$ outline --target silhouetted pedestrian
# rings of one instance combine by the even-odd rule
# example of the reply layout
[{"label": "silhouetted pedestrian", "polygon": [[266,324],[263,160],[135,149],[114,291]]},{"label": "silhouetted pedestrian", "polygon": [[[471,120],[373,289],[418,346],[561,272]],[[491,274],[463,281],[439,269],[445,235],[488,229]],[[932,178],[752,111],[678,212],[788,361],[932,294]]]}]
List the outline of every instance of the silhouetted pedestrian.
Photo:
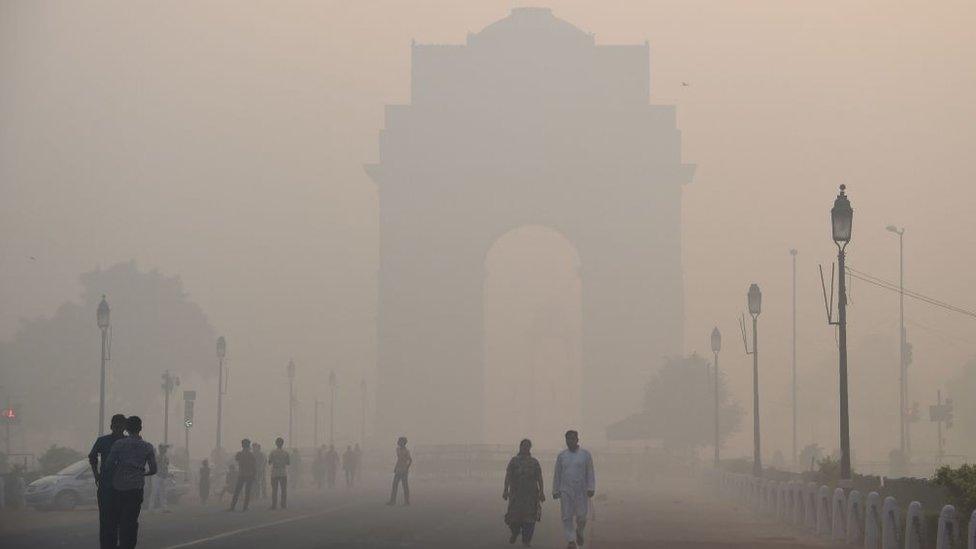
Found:
[{"label": "silhouetted pedestrian", "polygon": [[263,499],[267,497],[267,463],[266,456],[263,452],[260,444],[254,443],[252,446],[252,452],[254,453],[256,468],[255,490],[256,494],[255,497]]},{"label": "silhouetted pedestrian", "polygon": [[354,482],[360,480],[360,476],[362,469],[363,453],[358,442],[353,449],[353,478]]},{"label": "silhouetted pedestrian", "polygon": [[277,509],[279,490],[281,497],[281,509],[287,509],[287,470],[290,463],[290,457],[287,451],[283,449],[284,440],[280,437],[275,440],[276,448],[269,453],[268,461],[271,467],[271,487],[272,499],[271,510]]},{"label": "silhouetted pedestrian", "polygon": [[247,511],[250,501],[251,491],[256,475],[256,465],[253,453],[251,451],[251,443],[249,439],[243,439],[241,443],[242,450],[237,453],[235,457],[238,468],[238,475],[229,511],[234,511],[240,495],[243,489],[244,497],[242,511]]},{"label": "silhouetted pedestrian", "polygon": [[511,459],[507,466],[502,497],[509,502],[504,519],[511,532],[509,543],[515,543],[521,534],[523,546],[530,546],[536,524],[541,518],[541,502],[545,500],[541,465],[531,454],[532,441],[525,439],[520,442],[519,453]]},{"label": "silhouetted pedestrian", "polygon": [[99,512],[99,537],[101,549],[117,549],[119,542],[119,504],[118,495],[112,485],[112,469],[108,460],[108,456],[115,441],[123,438],[127,419],[121,414],[112,415],[110,426],[111,433],[97,438],[88,456],[89,461],[97,489],[97,500]]},{"label": "silhouetted pedestrian", "polygon": [[325,487],[326,467],[326,462],[325,460],[326,448],[324,445],[317,449],[316,456],[313,462],[312,467],[313,476],[317,487],[320,491]]},{"label": "silhouetted pedestrian", "polygon": [[592,457],[587,450],[580,448],[578,434],[574,429],[566,432],[565,437],[567,448],[558,455],[554,468],[553,491],[553,498],[560,500],[562,522],[569,549],[573,549],[583,545],[589,500],[595,493],[595,477]]},{"label": "silhouetted pedestrian", "polygon": [[141,438],[142,422],[138,416],[131,416],[125,420],[128,436],[115,441],[109,453],[108,462],[112,468],[112,486],[117,492],[119,511],[119,549],[133,549],[137,543],[139,516],[143,499],[145,477],[156,475],[157,469],[156,457],[153,446]]},{"label": "silhouetted pedestrian", "polygon": [[404,499],[404,505],[410,505],[408,477],[409,469],[412,464],[412,458],[407,447],[407,438],[400,436],[397,442],[396,455],[396,463],[394,469],[394,476],[390,499],[387,505],[395,505],[397,497],[398,485],[402,483]]},{"label": "silhouetted pedestrian", "polygon": [[328,486],[330,489],[335,488],[336,481],[340,458],[333,445],[330,444],[329,448],[325,456],[326,474]]},{"label": "silhouetted pedestrian", "polygon": [[198,479],[198,488],[199,498],[202,504],[206,505],[208,501],[210,493],[210,480],[211,470],[208,459],[204,459],[199,470]]},{"label": "silhouetted pedestrian", "polygon": [[354,463],[355,457],[351,446],[347,446],[346,450],[342,456],[342,467],[345,475],[345,479],[347,488],[353,487]]},{"label": "silhouetted pedestrian", "polygon": [[159,444],[157,462],[158,469],[157,473],[153,479],[153,484],[150,499],[150,510],[162,510],[162,512],[169,512],[167,499],[168,485],[170,481],[170,475],[169,470],[170,462],[168,452],[169,445],[163,444]]}]

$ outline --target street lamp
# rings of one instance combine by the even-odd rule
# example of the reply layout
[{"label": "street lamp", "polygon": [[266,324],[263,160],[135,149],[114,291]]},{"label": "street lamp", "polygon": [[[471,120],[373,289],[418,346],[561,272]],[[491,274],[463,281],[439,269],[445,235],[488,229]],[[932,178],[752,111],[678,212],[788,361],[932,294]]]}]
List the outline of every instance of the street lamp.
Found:
[{"label": "street lamp", "polygon": [[839,373],[841,469],[841,480],[849,480],[851,476],[850,447],[848,396],[846,309],[845,250],[851,239],[853,210],[845,192],[846,186],[840,184],[840,190],[831,210],[832,237],[838,249],[838,267],[839,273],[838,296],[838,323]]},{"label": "street lamp", "polygon": [[290,360],[287,366],[287,375],[289,379],[289,392],[288,421],[288,443],[290,447],[295,447],[293,439],[293,418],[294,396],[294,386],[295,370],[296,368],[293,360]]},{"label": "street lamp", "polygon": [[100,391],[98,433],[100,437],[104,432],[105,398],[106,372],[106,363],[108,359],[108,331],[110,327],[110,309],[104,294],[98,306],[96,315],[97,323],[101,333],[101,356],[100,379]]},{"label": "street lamp", "polygon": [[753,474],[757,477],[762,475],[760,436],[759,395],[758,350],[757,319],[761,312],[762,295],[759,286],[753,282],[749,288],[747,296],[748,309],[752,318],[753,328],[753,341],[752,350],[753,360],[754,414],[754,455]]},{"label": "street lamp", "polygon": [[216,349],[218,360],[218,392],[217,415],[216,438],[216,448],[220,450],[221,446],[222,418],[222,397],[224,393],[224,382],[223,373],[224,359],[226,355],[226,341],[223,335],[217,338]]},{"label": "street lamp", "polygon": [[719,359],[718,354],[721,349],[721,334],[718,328],[714,327],[711,333],[711,349],[713,353],[714,363],[714,381],[713,385],[714,391],[714,463],[715,467],[719,467],[720,457],[719,412]]},{"label": "street lamp", "polygon": [[899,402],[900,450],[903,459],[907,460],[910,449],[910,433],[907,418],[908,383],[907,376],[907,334],[904,319],[904,241],[903,237],[905,230],[889,224],[885,229],[897,235],[899,239],[899,294],[900,330],[899,340],[900,344],[899,387],[900,391]]},{"label": "street lamp", "polygon": [[335,407],[336,393],[337,379],[334,370],[330,372],[329,379],[329,383],[331,391],[330,414],[330,444],[334,444],[334,419]]}]

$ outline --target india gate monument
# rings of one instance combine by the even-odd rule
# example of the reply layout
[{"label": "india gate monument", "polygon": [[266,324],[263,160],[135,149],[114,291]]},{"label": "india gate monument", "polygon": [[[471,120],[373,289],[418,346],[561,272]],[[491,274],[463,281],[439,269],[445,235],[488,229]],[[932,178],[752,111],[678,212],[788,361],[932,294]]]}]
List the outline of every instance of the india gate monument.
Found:
[{"label": "india gate monument", "polygon": [[675,106],[650,105],[650,45],[598,45],[594,37],[542,8],[520,8],[456,45],[413,43],[410,104],[387,106],[377,162],[365,168],[378,189],[380,233],[376,426],[383,426],[379,441],[403,434],[418,444],[467,443],[518,443],[486,435],[486,425],[499,406],[486,395],[485,320],[486,254],[501,237],[523,226],[543,226],[563,236],[578,253],[580,375],[577,383],[559,386],[557,398],[578,408],[544,446],[559,445],[564,429],[577,428],[589,443],[604,440],[607,426],[639,410],[646,382],[663,357],[683,351],[683,293],[681,212],[682,186],[691,182],[695,166],[683,163]]}]

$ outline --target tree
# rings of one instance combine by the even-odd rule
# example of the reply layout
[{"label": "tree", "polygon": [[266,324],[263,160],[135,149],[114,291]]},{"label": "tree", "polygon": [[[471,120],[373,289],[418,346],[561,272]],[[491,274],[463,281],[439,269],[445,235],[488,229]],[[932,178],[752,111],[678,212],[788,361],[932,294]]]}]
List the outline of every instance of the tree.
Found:
[{"label": "tree", "polygon": [[99,401],[100,338],[94,314],[102,295],[106,293],[111,309],[111,359],[107,366],[106,433],[110,416],[116,412],[143,416],[147,438],[158,436],[161,431],[162,392],[160,388],[160,376],[167,368],[182,378],[184,386],[209,391],[204,382],[215,384],[214,349],[216,334],[200,307],[188,299],[179,277],[139,269],[134,262],[126,262],[80,275],[82,291],[80,302],[67,302],[60,306],[52,317],[24,321],[12,341],[0,344],[0,383],[13,394],[31,396],[23,402],[21,419],[29,447],[42,447],[55,440],[74,448],[89,448],[96,433]]},{"label": "tree", "polygon": [[[709,363],[699,355],[693,354],[686,357],[667,358],[646,386],[643,404],[643,411],[608,427],[608,437],[612,439],[657,439],[669,447],[689,450],[712,445],[714,441],[714,374]],[[730,398],[724,374],[720,372],[719,381],[719,438],[721,444],[739,428],[743,414],[741,407]]]},{"label": "tree", "polygon": [[84,458],[82,453],[74,449],[53,444],[38,458],[41,470],[44,475],[51,475]]}]

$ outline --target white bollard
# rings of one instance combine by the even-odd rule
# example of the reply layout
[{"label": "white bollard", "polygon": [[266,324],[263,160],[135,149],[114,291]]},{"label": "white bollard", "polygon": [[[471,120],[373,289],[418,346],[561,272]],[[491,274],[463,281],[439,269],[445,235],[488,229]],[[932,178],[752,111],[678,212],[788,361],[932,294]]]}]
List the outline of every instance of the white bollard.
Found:
[{"label": "white bollard", "polygon": [[881,500],[880,495],[873,491],[868,494],[865,507],[864,549],[879,549],[881,541],[882,523],[882,517]]},{"label": "white bollard", "polygon": [[976,509],[971,514],[969,523],[967,539],[967,547],[971,549],[976,549]]},{"label": "white bollard", "polygon": [[846,526],[846,535],[844,540],[847,544],[854,545],[859,545],[862,537],[862,527],[864,523],[864,509],[861,495],[858,490],[852,490],[848,496],[847,501]]},{"label": "white bollard", "polygon": [[900,516],[896,501],[893,497],[889,496],[884,499],[882,511],[882,549],[898,549],[900,534]]},{"label": "white bollard", "polygon": [[939,518],[936,549],[957,549],[961,547],[960,543],[959,528],[955,507],[951,505],[945,505],[940,512]]},{"label": "white bollard", "polygon": [[830,491],[827,486],[823,485],[817,490],[817,527],[816,531],[819,535],[830,538],[831,533],[831,516],[830,518],[831,502]]},{"label": "white bollard", "polygon": [[920,502],[916,501],[912,501],[909,505],[906,515],[905,522],[905,549],[922,549],[924,543],[922,508]]},{"label": "white bollard", "polygon": [[846,497],[843,489],[839,487],[834,490],[831,502],[831,510],[830,514],[831,520],[831,540],[843,542],[846,540],[846,529],[845,525],[846,517]]},{"label": "white bollard", "polygon": [[817,487],[815,483],[809,482],[804,493],[805,501],[804,505],[806,514],[805,521],[805,526],[812,531],[816,531],[817,527]]}]

